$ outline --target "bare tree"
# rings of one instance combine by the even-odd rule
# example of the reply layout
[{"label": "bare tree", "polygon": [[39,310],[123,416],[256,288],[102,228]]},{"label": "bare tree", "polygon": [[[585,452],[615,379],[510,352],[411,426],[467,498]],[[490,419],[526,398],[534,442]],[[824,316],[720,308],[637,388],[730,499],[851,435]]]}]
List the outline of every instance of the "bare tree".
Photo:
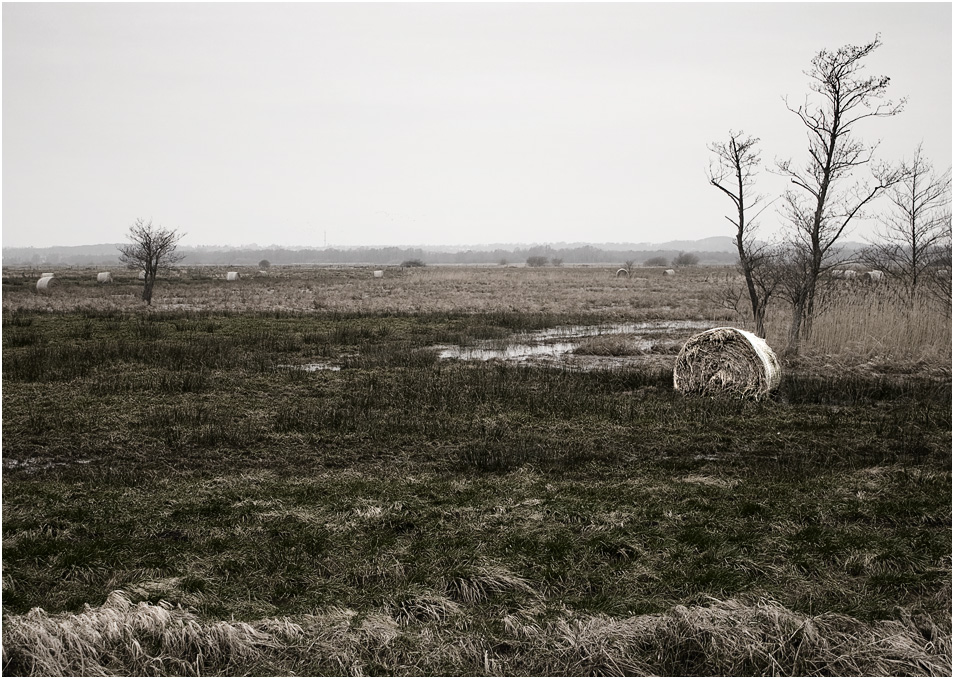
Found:
[{"label": "bare tree", "polygon": [[119,246],[120,262],[126,264],[128,268],[144,272],[144,286],[142,298],[147,304],[151,305],[153,289],[158,271],[184,259],[184,255],[175,253],[178,243],[185,234],[158,226],[139,218],[130,228],[127,237],[132,242]]},{"label": "bare tree", "polygon": [[[778,281],[774,267],[769,265],[773,259],[771,247],[767,244],[757,242],[755,238],[756,218],[766,206],[750,217],[749,211],[757,208],[764,200],[764,196],[753,194],[755,180],[760,159],[757,145],[760,139],[730,131],[728,143],[714,142],[707,147],[715,156],[714,163],[710,163],[708,174],[710,184],[719,189],[730,198],[735,208],[735,214],[731,216],[726,215],[726,219],[736,227],[735,242],[739,256],[740,268],[743,275],[757,335],[765,338],[764,322],[767,306]],[[729,292],[726,301],[730,308],[738,310],[739,299],[734,290]]]},{"label": "bare tree", "polygon": [[805,276],[803,281],[793,281],[788,290],[793,307],[792,325],[789,332],[788,351],[797,354],[802,338],[810,336],[815,307],[816,290],[822,274],[834,265],[838,252],[835,246],[853,219],[863,215],[863,209],[879,194],[902,178],[899,172],[882,165],[872,168],[873,183],[860,182],[844,187],[856,169],[871,162],[876,145],[868,146],[855,135],[856,125],[866,118],[893,116],[901,112],[905,102],[883,101],[890,79],[886,76],[862,77],[863,60],[881,45],[878,36],[874,41],[862,46],[844,46],[835,51],[821,50],[812,61],[812,69],[806,73],[811,79],[810,88],[820,96],[819,103],[806,102],[796,109],[786,104],[807,129],[809,158],[804,166],[797,166],[786,160],[778,163],[778,173],[790,179],[794,187],[785,193],[783,215],[793,228],[789,243],[801,251],[792,264],[790,273]]},{"label": "bare tree", "polygon": [[886,192],[892,208],[880,217],[881,226],[876,234],[879,240],[864,252],[863,259],[867,264],[902,282],[908,294],[912,297],[928,276],[937,277],[937,269],[943,267],[943,262],[937,261],[946,237],[949,243],[951,187],[951,168],[940,175],[936,174],[930,161],[924,157],[919,143],[904,179]]}]

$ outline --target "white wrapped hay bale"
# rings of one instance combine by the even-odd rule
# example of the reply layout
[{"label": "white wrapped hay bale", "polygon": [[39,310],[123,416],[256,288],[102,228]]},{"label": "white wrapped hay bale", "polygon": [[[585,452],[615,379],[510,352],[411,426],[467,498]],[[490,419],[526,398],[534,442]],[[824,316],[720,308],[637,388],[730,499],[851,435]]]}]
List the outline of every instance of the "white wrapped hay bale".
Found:
[{"label": "white wrapped hay bale", "polygon": [[48,291],[51,283],[55,277],[51,274],[44,274],[38,281],[36,285],[36,289],[38,293]]},{"label": "white wrapped hay bale", "polygon": [[43,273],[41,274],[41,278],[50,278],[54,277],[54,273],[50,272],[46,273]]},{"label": "white wrapped hay bale", "polygon": [[674,276],[676,271],[672,269],[668,269],[663,272],[665,276]]},{"label": "white wrapped hay bale", "polygon": [[97,274],[97,282],[103,284],[112,282],[112,277],[110,272],[101,272]]},{"label": "white wrapped hay bale", "polygon": [[747,331],[729,327],[722,327],[705,331],[689,338],[677,357],[673,372],[674,388],[683,393],[712,394],[728,394],[758,398],[769,394],[779,386],[781,379],[781,368],[775,353],[763,339]]},{"label": "white wrapped hay bale", "polygon": [[231,272],[227,272],[226,280],[229,281],[236,281],[240,279],[240,276],[238,272],[232,271]]},{"label": "white wrapped hay bale", "polygon": [[623,277],[628,278],[630,275],[630,271],[624,268],[621,268],[617,270],[616,274],[616,278],[620,278]]},{"label": "white wrapped hay bale", "polygon": [[146,272],[144,270],[140,270],[142,271],[139,271],[138,278],[140,280],[145,280],[146,276]]},{"label": "white wrapped hay bale", "polygon": [[374,278],[383,278],[384,276],[384,271],[382,270],[374,270],[373,273]]}]

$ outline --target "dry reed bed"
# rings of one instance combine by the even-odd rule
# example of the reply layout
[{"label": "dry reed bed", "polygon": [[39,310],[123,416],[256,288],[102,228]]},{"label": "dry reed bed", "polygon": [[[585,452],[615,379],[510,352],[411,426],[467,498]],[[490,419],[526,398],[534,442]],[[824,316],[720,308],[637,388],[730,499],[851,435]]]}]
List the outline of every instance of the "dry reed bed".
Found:
[{"label": "dry reed bed", "polygon": [[308,615],[265,619],[252,623],[201,620],[190,610],[161,601],[133,603],[122,590],[111,593],[102,607],[87,607],[83,613],[50,615],[40,609],[3,618],[3,669],[5,675],[60,676],[245,674],[249,671],[283,670],[355,676],[372,672],[399,675],[441,674],[450,668],[472,674],[613,675],[951,676],[951,641],[928,620],[905,614],[901,620],[867,624],[835,613],[810,616],[796,613],[771,600],[750,604],[712,599],[708,606],[675,607],[667,613],[624,618],[573,613],[564,609],[559,615],[545,615],[539,610],[503,615],[493,632],[470,634],[465,613],[457,604],[436,596],[419,597],[415,616],[393,607],[361,615],[347,608],[334,608]]}]

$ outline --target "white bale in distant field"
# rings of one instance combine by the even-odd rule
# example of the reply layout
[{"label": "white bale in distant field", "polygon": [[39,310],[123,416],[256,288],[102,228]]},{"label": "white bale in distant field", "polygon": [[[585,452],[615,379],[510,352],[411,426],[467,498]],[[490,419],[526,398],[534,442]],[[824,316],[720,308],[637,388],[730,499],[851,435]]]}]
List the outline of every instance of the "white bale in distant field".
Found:
[{"label": "white bale in distant field", "polygon": [[384,274],[384,270],[375,270],[372,275],[376,278],[383,278]]},{"label": "white bale in distant field", "polygon": [[630,273],[628,269],[624,268],[621,268],[617,270],[616,275],[617,278],[624,277],[629,277]]},{"label": "white bale in distant field", "polygon": [[54,273],[42,273],[41,276],[43,278],[50,278],[54,277]]},{"label": "white bale in distant field", "polygon": [[884,273],[879,270],[874,270],[867,272],[866,277],[869,282],[881,282],[884,278]]},{"label": "white bale in distant field", "polygon": [[142,271],[139,271],[138,278],[140,280],[145,280],[146,276],[146,274],[144,270],[140,270]]},{"label": "white bale in distant field", "polygon": [[110,272],[101,272],[97,274],[97,283],[112,283],[112,277]]},{"label": "white bale in distant field", "polygon": [[240,279],[240,276],[238,272],[232,271],[231,272],[227,272],[227,276],[226,277],[227,281],[236,281]]},{"label": "white bale in distant field", "polygon": [[675,275],[675,271],[672,269],[668,269],[664,271],[664,275],[669,276],[673,276]]},{"label": "white bale in distant field", "polygon": [[45,275],[39,279],[36,285],[37,292],[47,291],[51,282],[53,281],[54,276],[51,274]]}]

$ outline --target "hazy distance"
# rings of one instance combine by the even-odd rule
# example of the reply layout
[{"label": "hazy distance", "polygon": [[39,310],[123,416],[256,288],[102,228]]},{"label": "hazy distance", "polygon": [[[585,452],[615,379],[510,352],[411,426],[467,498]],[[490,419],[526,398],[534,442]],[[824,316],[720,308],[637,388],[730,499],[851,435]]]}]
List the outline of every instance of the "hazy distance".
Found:
[{"label": "hazy distance", "polygon": [[[182,244],[310,246],[455,245],[490,243],[641,243],[731,235],[728,200],[707,184],[708,144],[739,128],[762,139],[761,192],[777,196],[785,182],[767,171],[778,157],[799,160],[805,153],[805,132],[782,98],[797,106],[809,93],[807,71],[818,50],[868,42],[880,33],[883,46],[866,61],[866,74],[891,76],[890,97],[909,99],[904,114],[860,123],[858,132],[867,142],[882,140],[877,157],[894,162],[910,156],[918,142],[941,171],[951,165],[951,3],[579,4],[11,4],[3,12],[3,246],[42,246],[119,242],[137,216],[189,233]],[[761,218],[767,234],[778,228],[780,218],[771,208]],[[871,225],[859,222],[850,238],[863,240]]]}]

